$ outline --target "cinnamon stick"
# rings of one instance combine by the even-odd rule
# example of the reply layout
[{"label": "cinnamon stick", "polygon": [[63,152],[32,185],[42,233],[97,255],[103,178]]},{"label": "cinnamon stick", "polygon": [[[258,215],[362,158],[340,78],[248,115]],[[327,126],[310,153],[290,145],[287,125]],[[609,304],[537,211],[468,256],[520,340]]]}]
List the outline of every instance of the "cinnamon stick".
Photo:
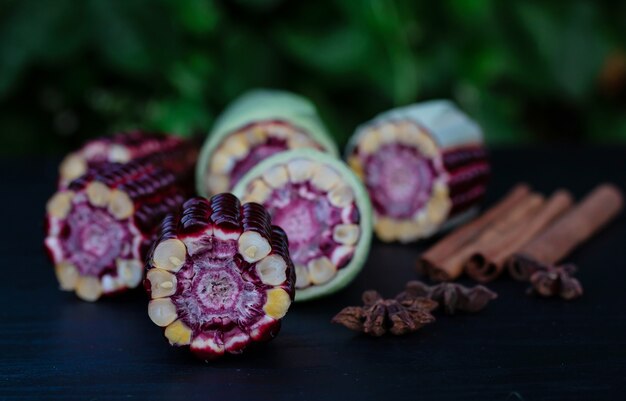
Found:
[{"label": "cinnamon stick", "polygon": [[467,262],[472,255],[483,252],[482,250],[488,248],[491,243],[509,235],[512,230],[518,225],[527,220],[538,211],[545,201],[543,196],[532,192],[523,198],[505,215],[483,230],[476,238],[449,257],[441,264],[442,268],[449,271],[458,271],[462,272]]},{"label": "cinnamon stick", "polygon": [[418,271],[424,274],[428,274],[432,280],[439,281],[447,281],[456,279],[462,272],[462,265],[453,265],[444,263],[451,255],[453,255],[473,240],[488,226],[499,220],[508,214],[522,200],[530,193],[530,187],[525,184],[518,184],[501,200],[479,217],[456,230],[443,238],[421,255],[417,265]]},{"label": "cinnamon stick", "polygon": [[474,279],[480,282],[488,282],[498,277],[504,269],[506,260],[531,240],[557,218],[570,209],[573,203],[573,199],[570,193],[564,190],[558,190],[534,213],[529,215],[527,220],[519,222],[501,235],[479,247],[475,253],[471,255],[465,266],[465,272]]},{"label": "cinnamon stick", "polygon": [[563,259],[580,244],[588,239],[596,233],[619,213],[623,205],[623,197],[619,189],[611,184],[602,184],[589,193],[581,202],[554,222],[544,231],[516,252],[507,264],[510,275],[519,281],[528,281],[534,273],[546,266],[552,266]]}]

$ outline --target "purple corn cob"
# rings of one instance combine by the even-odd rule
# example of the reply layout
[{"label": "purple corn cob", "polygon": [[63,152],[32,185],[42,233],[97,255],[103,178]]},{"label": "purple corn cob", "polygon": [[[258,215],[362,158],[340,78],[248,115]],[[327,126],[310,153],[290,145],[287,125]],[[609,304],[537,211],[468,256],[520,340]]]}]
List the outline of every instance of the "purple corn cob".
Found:
[{"label": "purple corn cob", "polygon": [[234,189],[234,194],[241,196],[242,200],[256,202],[263,205],[271,215],[273,222],[285,230],[289,238],[290,252],[296,271],[296,301],[306,300],[330,294],[346,286],[363,267],[370,246],[372,226],[371,207],[367,193],[359,180],[344,163],[330,155],[310,149],[299,149],[280,153],[265,160],[244,176]]},{"label": "purple corn cob", "polygon": [[442,151],[443,165],[448,177],[447,183],[451,200],[452,207],[449,213],[449,218],[453,217],[477,204],[482,200],[486,190],[487,181],[490,175],[490,166],[487,160],[487,151],[480,145],[470,145]]},{"label": "purple corn cob", "polygon": [[252,123],[242,127],[238,130],[228,135],[216,150],[206,172],[208,179],[207,185],[212,193],[230,190],[241,178],[247,172],[258,163],[274,154],[300,146],[324,150],[305,133],[301,131],[296,127],[284,121],[278,120],[271,120]]},{"label": "purple corn cob", "polygon": [[445,226],[462,220],[470,215],[471,209],[483,199],[490,170],[479,127],[449,102],[435,101],[398,109],[385,113],[359,128],[351,141],[347,155],[349,164],[366,185],[374,207],[376,235],[382,240],[408,242],[430,236]]},{"label": "purple corn cob", "polygon": [[178,147],[184,141],[180,138],[152,133],[145,133],[134,131],[95,139],[88,142],[78,150],[69,154],[64,158],[59,167],[59,187],[67,186],[71,181],[84,175],[90,169],[106,163],[126,163],[156,153],[166,153]]},{"label": "purple corn cob", "polygon": [[299,148],[311,148],[337,155],[337,148],[318,116],[315,106],[303,97],[288,92],[272,90],[253,90],[244,94],[231,103],[217,119],[200,153],[196,171],[196,187],[199,194],[205,196],[231,191],[243,176],[258,163],[273,155],[287,150]]},{"label": "purple corn cob", "polygon": [[271,224],[269,215],[259,203],[248,203],[241,205],[237,197],[229,193],[222,193],[209,199],[198,197],[189,199],[178,214],[168,216],[162,223],[160,235],[148,256],[148,268],[144,285],[151,297],[148,309],[149,318],[157,325],[165,328],[165,336],[173,346],[188,346],[195,355],[206,360],[216,358],[226,353],[237,354],[252,342],[271,339],[278,333],[281,321],[293,300],[295,292],[295,269],[289,256],[287,238],[283,230]]},{"label": "purple corn cob", "polygon": [[178,208],[192,191],[194,162],[197,158],[197,150],[193,144],[176,139],[179,145],[170,147],[167,154],[152,153],[124,164],[114,163],[102,163],[90,168],[84,175],[61,188],[49,201],[47,205],[45,246],[52,262],[62,290],[75,292],[82,299],[93,302],[102,296],[137,287],[143,278],[143,266],[147,250],[163,217]]}]

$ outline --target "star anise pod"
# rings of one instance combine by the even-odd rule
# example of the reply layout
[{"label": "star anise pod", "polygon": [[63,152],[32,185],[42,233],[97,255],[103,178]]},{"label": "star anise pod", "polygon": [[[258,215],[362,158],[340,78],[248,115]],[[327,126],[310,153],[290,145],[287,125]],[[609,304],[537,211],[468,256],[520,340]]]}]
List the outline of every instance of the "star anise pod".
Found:
[{"label": "star anise pod", "polygon": [[381,336],[388,332],[395,335],[401,335],[416,331],[426,324],[433,322],[435,319],[430,312],[437,307],[437,302],[424,297],[418,297],[401,302],[396,299],[383,299],[379,293],[372,289],[363,293],[362,298],[364,306],[360,307],[353,306],[345,308],[332,318],[331,322],[341,324],[350,329],[374,336]]},{"label": "star anise pod", "polygon": [[465,312],[477,312],[481,310],[492,300],[497,298],[497,294],[484,286],[478,285],[470,288],[456,283],[444,282],[431,286],[429,286],[422,282],[414,280],[407,283],[405,290],[395,298],[401,302],[407,302],[418,297],[425,297],[434,300],[443,308],[446,313],[451,315],[458,311]]},{"label": "star anise pod", "polygon": [[576,266],[569,264],[558,266],[543,266],[543,268],[534,272],[530,278],[531,287],[526,291],[530,294],[534,293],[546,297],[550,297],[559,296],[566,300],[571,300],[580,297],[583,293],[583,289],[581,283],[573,275],[576,270]]}]

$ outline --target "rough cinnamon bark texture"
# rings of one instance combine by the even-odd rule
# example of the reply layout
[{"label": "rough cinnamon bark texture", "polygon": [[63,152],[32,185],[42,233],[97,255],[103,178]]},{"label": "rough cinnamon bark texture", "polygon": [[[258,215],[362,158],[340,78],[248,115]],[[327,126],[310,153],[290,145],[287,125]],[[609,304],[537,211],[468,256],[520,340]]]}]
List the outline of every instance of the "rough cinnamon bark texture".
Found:
[{"label": "rough cinnamon bark texture", "polygon": [[532,215],[536,213],[543,204],[545,200],[540,194],[530,194],[525,197],[510,211],[492,224],[487,227],[473,240],[450,257],[442,262],[442,266],[445,270],[452,271],[462,271],[470,257],[489,247],[492,243],[510,235],[515,226],[528,220]]},{"label": "rough cinnamon bark texture", "polygon": [[623,204],[623,196],[618,188],[610,184],[604,184],[599,186],[590,193],[576,206],[552,224],[548,228],[519,250],[512,258],[508,265],[509,272],[514,278],[524,281],[528,281],[533,273],[542,270],[542,266],[555,264],[563,259],[580,244],[588,239],[614,218],[621,211]]},{"label": "rough cinnamon bark texture", "polygon": [[120,292],[138,286],[143,276],[143,266],[147,249],[154,238],[156,228],[166,214],[178,208],[193,189],[193,173],[197,152],[195,144],[176,139],[178,145],[170,147],[166,153],[155,152],[125,163],[102,163],[90,168],[84,175],[62,187],[47,203],[45,246],[52,262],[62,290],[75,292],[82,300],[95,301],[101,296]]},{"label": "rough cinnamon bark texture", "polygon": [[499,202],[479,217],[456,230],[442,239],[424,253],[418,262],[418,271],[424,274],[428,274],[430,278],[436,281],[444,281],[453,280],[457,278],[462,274],[463,263],[447,264],[445,261],[470,243],[488,226],[501,219],[508,214],[530,193],[530,188],[525,184],[518,184]]},{"label": "rough cinnamon bark texture", "polygon": [[468,260],[465,267],[465,272],[474,279],[480,282],[488,282],[498,277],[504,269],[506,260],[557,218],[567,211],[573,203],[573,199],[570,193],[564,190],[557,190],[544,204],[532,209],[525,213],[524,218],[516,222],[512,222],[501,231],[490,236],[489,240],[478,245],[475,252]]}]

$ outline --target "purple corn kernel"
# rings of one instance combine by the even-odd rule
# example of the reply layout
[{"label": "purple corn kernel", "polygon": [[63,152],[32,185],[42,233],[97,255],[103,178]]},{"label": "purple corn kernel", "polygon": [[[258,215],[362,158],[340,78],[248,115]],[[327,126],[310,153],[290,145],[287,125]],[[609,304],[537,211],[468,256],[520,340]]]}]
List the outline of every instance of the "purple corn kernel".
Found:
[{"label": "purple corn kernel", "polygon": [[369,246],[369,235],[362,234],[371,230],[369,226],[361,227],[362,213],[370,217],[371,207],[364,189],[352,172],[341,162],[320,152],[308,149],[285,152],[268,159],[247,174],[235,189],[235,193],[241,194],[243,200],[261,203],[272,218],[272,222],[284,229],[289,239],[288,248],[296,270],[297,300],[304,300],[326,295],[347,285],[361,267]]},{"label": "purple corn kernel", "polygon": [[[260,205],[252,203],[241,204],[233,194],[217,194],[210,199],[192,198],[184,204],[178,215],[169,216],[163,222],[161,235],[149,255],[149,264],[144,285],[151,297],[148,309],[149,316],[154,323],[165,328],[165,336],[173,346],[188,346],[195,355],[206,360],[218,357],[226,353],[238,354],[250,343],[271,339],[278,333],[281,321],[294,297],[295,270],[289,255],[286,235],[279,227],[272,226],[268,214]],[[202,231],[196,231],[196,227],[207,227]],[[238,231],[228,230],[236,226]]]},{"label": "purple corn kernel", "polygon": [[211,160],[206,172],[208,179],[207,187],[211,193],[219,193],[232,189],[245,173],[260,162],[273,155],[294,148],[306,147],[323,150],[322,146],[318,143],[306,132],[287,121],[279,120],[266,120],[251,123],[237,129],[227,135],[214,151],[214,155]]},{"label": "purple corn kernel", "polygon": [[59,169],[59,188],[64,187],[72,181],[86,174],[89,169],[97,167],[107,163],[117,163],[124,164],[136,159],[159,153],[165,154],[179,147],[183,140],[177,137],[151,133],[134,132],[122,133],[107,137],[98,138],[88,142],[78,150],[67,155],[61,163]]},{"label": "purple corn kernel", "polygon": [[363,181],[370,195],[375,213],[375,231],[380,240],[408,242],[427,237],[441,229],[448,220],[463,213],[468,212],[482,200],[490,173],[490,168],[479,127],[448,102],[435,101],[399,109],[385,113],[358,129],[351,143],[347,157],[351,167]]},{"label": "purple corn kernel", "polygon": [[[145,257],[151,243],[155,239],[156,229],[167,214],[177,210],[192,190],[193,169],[197,153],[193,144],[176,139],[171,140],[179,145],[169,147],[168,153],[174,160],[159,154],[148,154],[124,164],[116,163],[104,163],[90,167],[86,173],[60,189],[50,200],[47,205],[45,245],[49,254],[62,290],[75,292],[82,300],[95,301],[103,295],[109,295],[137,287],[143,278],[143,268]],[[155,145],[155,139],[149,135],[150,146],[140,147],[138,136],[134,133],[132,143],[137,149],[162,149]],[[174,170],[166,168],[174,164],[178,164]]]}]

